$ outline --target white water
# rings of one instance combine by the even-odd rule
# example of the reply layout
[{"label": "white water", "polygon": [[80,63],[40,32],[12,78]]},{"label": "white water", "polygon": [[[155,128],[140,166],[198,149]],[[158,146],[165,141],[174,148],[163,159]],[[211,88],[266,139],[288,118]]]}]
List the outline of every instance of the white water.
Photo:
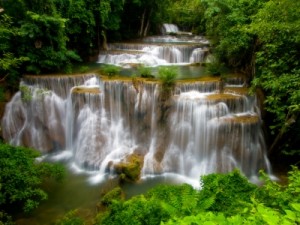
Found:
[{"label": "white water", "polygon": [[[208,52],[208,48],[209,42],[203,37],[190,35],[188,36],[159,36],[147,37],[138,42],[130,43],[114,43],[108,44],[108,50],[100,52],[98,59],[98,63],[107,64],[112,64],[123,67],[130,67],[142,64],[145,66],[151,67],[163,65],[182,65],[205,62]],[[164,24],[163,29],[163,34],[170,33],[178,33],[179,31],[178,26],[171,24]]]},{"label": "white water", "polygon": [[170,24],[166,23],[164,25],[163,23],[162,29],[162,33],[164,34],[173,33],[177,33],[179,32],[179,28],[174,24]]},{"label": "white water", "polygon": [[[90,183],[103,180],[108,174],[113,175],[113,165],[125,159],[130,154],[140,154],[144,159],[143,176],[170,174],[175,174],[185,177],[189,180],[199,180],[200,175],[215,172],[225,172],[238,168],[249,177],[256,176],[260,169],[269,170],[269,165],[265,153],[265,146],[260,124],[260,120],[255,98],[236,94],[218,94],[219,83],[215,81],[178,84],[172,101],[167,109],[169,113],[164,118],[161,106],[158,100],[159,90],[159,85],[155,83],[141,83],[136,90],[132,83],[127,81],[101,81],[93,75],[88,76],[68,77],[25,78],[21,84],[29,89],[33,98],[29,101],[23,100],[19,91],[7,106],[2,122],[3,135],[6,140],[15,145],[23,145],[36,148],[44,153],[57,152],[61,154],[52,157],[57,160],[68,160],[70,164],[77,171],[94,171]],[[77,93],[75,87],[86,89],[85,93]],[[89,88],[99,88],[97,93],[90,92]],[[239,119],[243,117],[251,118],[247,121]]]}]

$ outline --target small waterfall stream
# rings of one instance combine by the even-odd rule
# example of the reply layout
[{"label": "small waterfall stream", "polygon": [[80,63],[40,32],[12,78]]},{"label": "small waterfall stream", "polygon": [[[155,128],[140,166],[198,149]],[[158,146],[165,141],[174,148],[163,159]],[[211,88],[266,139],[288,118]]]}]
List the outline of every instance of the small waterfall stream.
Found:
[{"label": "small waterfall stream", "polygon": [[261,123],[255,97],[246,95],[241,91],[243,84],[239,79],[233,79],[234,84],[224,88],[224,92],[220,92],[220,82],[217,78],[207,81],[177,82],[175,93],[168,105],[163,107],[158,99],[160,87],[158,83],[146,81],[139,83],[137,87],[129,80],[100,80],[96,75],[91,75],[56,77],[25,77],[21,83],[21,91],[16,94],[7,106],[2,122],[3,135],[6,140],[15,145],[22,145],[36,148],[44,153],[63,152],[68,156],[71,164],[84,170],[97,171],[102,175],[113,173],[113,165],[126,159],[127,155],[138,154],[144,159],[143,176],[173,173],[192,179],[198,180],[200,175],[215,172],[226,172],[238,167],[248,177],[256,176],[260,169],[269,170],[269,165],[265,153],[265,147],[263,135],[261,129]]},{"label": "small waterfall stream", "polygon": [[[150,67],[162,65],[186,65],[205,62],[208,55],[208,51],[209,41],[201,36],[195,36],[186,32],[180,32],[177,26],[173,24],[164,24],[162,28],[162,33],[165,35],[159,36],[146,37],[142,39],[127,43],[112,43],[108,44],[108,49],[99,53],[98,63],[107,64],[111,64],[127,68],[130,67],[135,67],[142,64]],[[167,35],[169,34],[178,34],[176,35]]]}]

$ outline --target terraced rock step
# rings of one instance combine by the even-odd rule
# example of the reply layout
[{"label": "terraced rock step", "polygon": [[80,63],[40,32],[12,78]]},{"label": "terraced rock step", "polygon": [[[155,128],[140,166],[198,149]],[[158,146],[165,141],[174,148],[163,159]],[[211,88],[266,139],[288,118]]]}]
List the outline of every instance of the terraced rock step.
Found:
[{"label": "terraced rock step", "polygon": [[100,94],[101,92],[99,88],[97,87],[76,87],[72,89],[72,94],[85,94],[83,93],[90,94]]},{"label": "terraced rock step", "polygon": [[249,88],[245,87],[225,87],[224,89],[224,93],[238,94],[241,95],[249,95]]},{"label": "terraced rock step", "polygon": [[223,117],[218,118],[219,121],[227,123],[244,124],[257,124],[259,121],[259,116],[255,114],[243,114],[241,115],[235,115]]}]

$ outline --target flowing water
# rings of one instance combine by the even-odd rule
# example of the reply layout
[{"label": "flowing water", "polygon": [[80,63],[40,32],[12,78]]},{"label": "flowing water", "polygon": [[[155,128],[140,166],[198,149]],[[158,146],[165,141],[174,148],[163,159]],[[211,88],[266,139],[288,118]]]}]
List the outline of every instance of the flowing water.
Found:
[{"label": "flowing water", "polygon": [[[111,64],[127,68],[135,67],[139,65],[149,66],[151,67],[165,65],[186,65],[206,62],[209,54],[209,41],[201,36],[194,36],[189,33],[180,33],[177,26],[170,24],[165,24],[162,30],[163,36],[159,36],[147,37],[141,40],[125,43],[112,43],[108,44],[108,49],[100,53],[98,63]],[[177,33],[177,36],[167,35],[170,33]]]},{"label": "flowing water", "polygon": [[[57,159],[61,158],[68,159],[69,164],[74,168],[98,172],[99,177],[104,177],[108,174],[114,175],[114,165],[127,159],[128,155],[138,155],[142,157],[144,162],[142,173],[143,177],[172,173],[192,179],[198,180],[200,175],[215,172],[227,172],[238,167],[243,173],[249,177],[255,176],[260,169],[269,169],[268,162],[265,155],[265,147],[260,118],[255,96],[248,96],[241,89],[244,83],[224,86],[218,78],[190,82],[186,81],[176,83],[174,95],[166,102],[162,102],[159,97],[160,86],[157,82],[141,81],[136,85],[130,80],[102,80],[92,74],[86,75],[59,77],[25,77],[20,85],[23,91],[18,92],[7,106],[2,122],[3,137],[12,144],[34,147],[46,154],[54,152],[58,153]],[[240,77],[227,82],[241,82]],[[31,99],[25,99],[28,94]]]},{"label": "flowing water", "polygon": [[[261,119],[256,97],[248,95],[243,76],[235,76],[222,80],[218,78],[199,78],[192,81],[184,80],[177,82],[174,92],[168,101],[162,101],[160,95],[161,86],[158,82],[143,80],[133,83],[131,79],[104,80],[93,74],[87,75],[24,77],[20,84],[20,90],[6,107],[5,114],[2,120],[3,138],[12,144],[32,147],[41,151],[49,160],[64,161],[74,173],[87,174],[77,179],[81,181],[73,186],[81,187],[83,178],[91,184],[100,184],[115,176],[115,165],[128,159],[129,155],[137,155],[142,158],[143,164],[141,176],[142,183],[136,186],[140,190],[157,182],[186,182],[199,187],[199,176],[215,172],[228,172],[238,167],[249,179],[255,180],[260,169],[264,169],[270,173],[269,161],[266,156],[266,148],[261,126]],[[206,62],[208,54],[208,42],[201,37],[196,37],[186,34],[182,37],[172,36],[147,37],[139,43],[116,43],[109,45],[110,49],[100,54],[99,63],[120,65],[127,67],[134,67],[142,63],[149,66],[166,65],[182,65]],[[165,33],[173,33],[175,28],[171,26],[165,26]],[[73,206],[83,204],[77,201]],[[55,199],[53,205],[58,204]],[[88,187],[86,192],[91,193]],[[128,188],[128,194],[132,193]]]}]

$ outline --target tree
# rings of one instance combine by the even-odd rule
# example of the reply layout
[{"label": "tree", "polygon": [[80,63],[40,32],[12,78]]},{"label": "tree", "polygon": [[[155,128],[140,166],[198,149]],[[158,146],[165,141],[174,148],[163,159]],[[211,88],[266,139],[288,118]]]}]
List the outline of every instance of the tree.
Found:
[{"label": "tree", "polygon": [[76,52],[71,51],[66,48],[67,37],[65,33],[65,26],[66,20],[57,15],[53,16],[42,15],[32,12],[28,11],[26,19],[22,23],[20,30],[21,41],[20,45],[23,47],[19,49],[19,54],[30,58],[29,65],[28,63],[26,67],[26,71],[37,74],[51,72],[64,69],[67,72],[69,72],[71,68],[71,64],[72,60],[81,60],[75,53]]},{"label": "tree", "polygon": [[201,1],[197,0],[189,1],[191,0],[176,0],[167,10],[168,14],[170,18],[169,18],[171,22],[176,24],[182,29],[186,31],[191,31],[194,33],[198,33],[196,34],[202,33],[205,31],[204,16],[204,12],[205,10],[204,5]]},{"label": "tree", "polygon": [[255,58],[255,54],[256,40],[254,35],[246,29],[251,22],[251,16],[255,15],[257,11],[261,8],[265,0],[256,0],[252,1],[244,0],[233,1],[229,0],[204,0],[202,1],[206,8],[204,16],[206,21],[206,31],[207,35],[211,36],[214,42],[215,48],[214,50],[217,58],[224,62],[230,67],[241,70],[250,76],[253,75],[253,69]]},{"label": "tree", "polygon": [[85,60],[87,60],[89,55],[92,54],[93,50],[98,47],[97,44],[96,33],[97,35],[96,24],[97,19],[94,14],[95,8],[99,7],[95,1],[87,1],[79,0],[75,1],[67,0],[56,0],[55,3],[57,11],[62,18],[66,19],[65,26],[65,32],[68,38],[67,44],[67,48],[70,49],[76,50],[81,57]]},{"label": "tree", "polygon": [[18,83],[18,79],[16,77],[17,71],[21,64],[29,59],[26,57],[20,56],[22,57],[15,57],[15,54],[13,50],[14,44],[12,40],[14,40],[17,35],[18,30],[12,26],[12,18],[5,14],[0,15],[0,82],[5,82],[9,86],[14,85],[14,83]]},{"label": "tree", "polygon": [[275,150],[285,150],[290,154],[294,152],[299,152],[299,147],[300,140],[297,136],[300,130],[300,124],[298,120],[300,109],[300,66],[299,62],[300,52],[300,1],[278,0],[274,0],[266,3],[262,9],[256,14],[250,28],[252,32],[256,34],[258,38],[259,49],[256,54],[257,70],[256,78],[254,79],[253,84],[256,87],[260,87],[264,90],[266,97],[265,104],[266,110],[270,113],[269,121],[271,132],[273,136],[273,144],[271,142],[270,153],[274,153]]}]

